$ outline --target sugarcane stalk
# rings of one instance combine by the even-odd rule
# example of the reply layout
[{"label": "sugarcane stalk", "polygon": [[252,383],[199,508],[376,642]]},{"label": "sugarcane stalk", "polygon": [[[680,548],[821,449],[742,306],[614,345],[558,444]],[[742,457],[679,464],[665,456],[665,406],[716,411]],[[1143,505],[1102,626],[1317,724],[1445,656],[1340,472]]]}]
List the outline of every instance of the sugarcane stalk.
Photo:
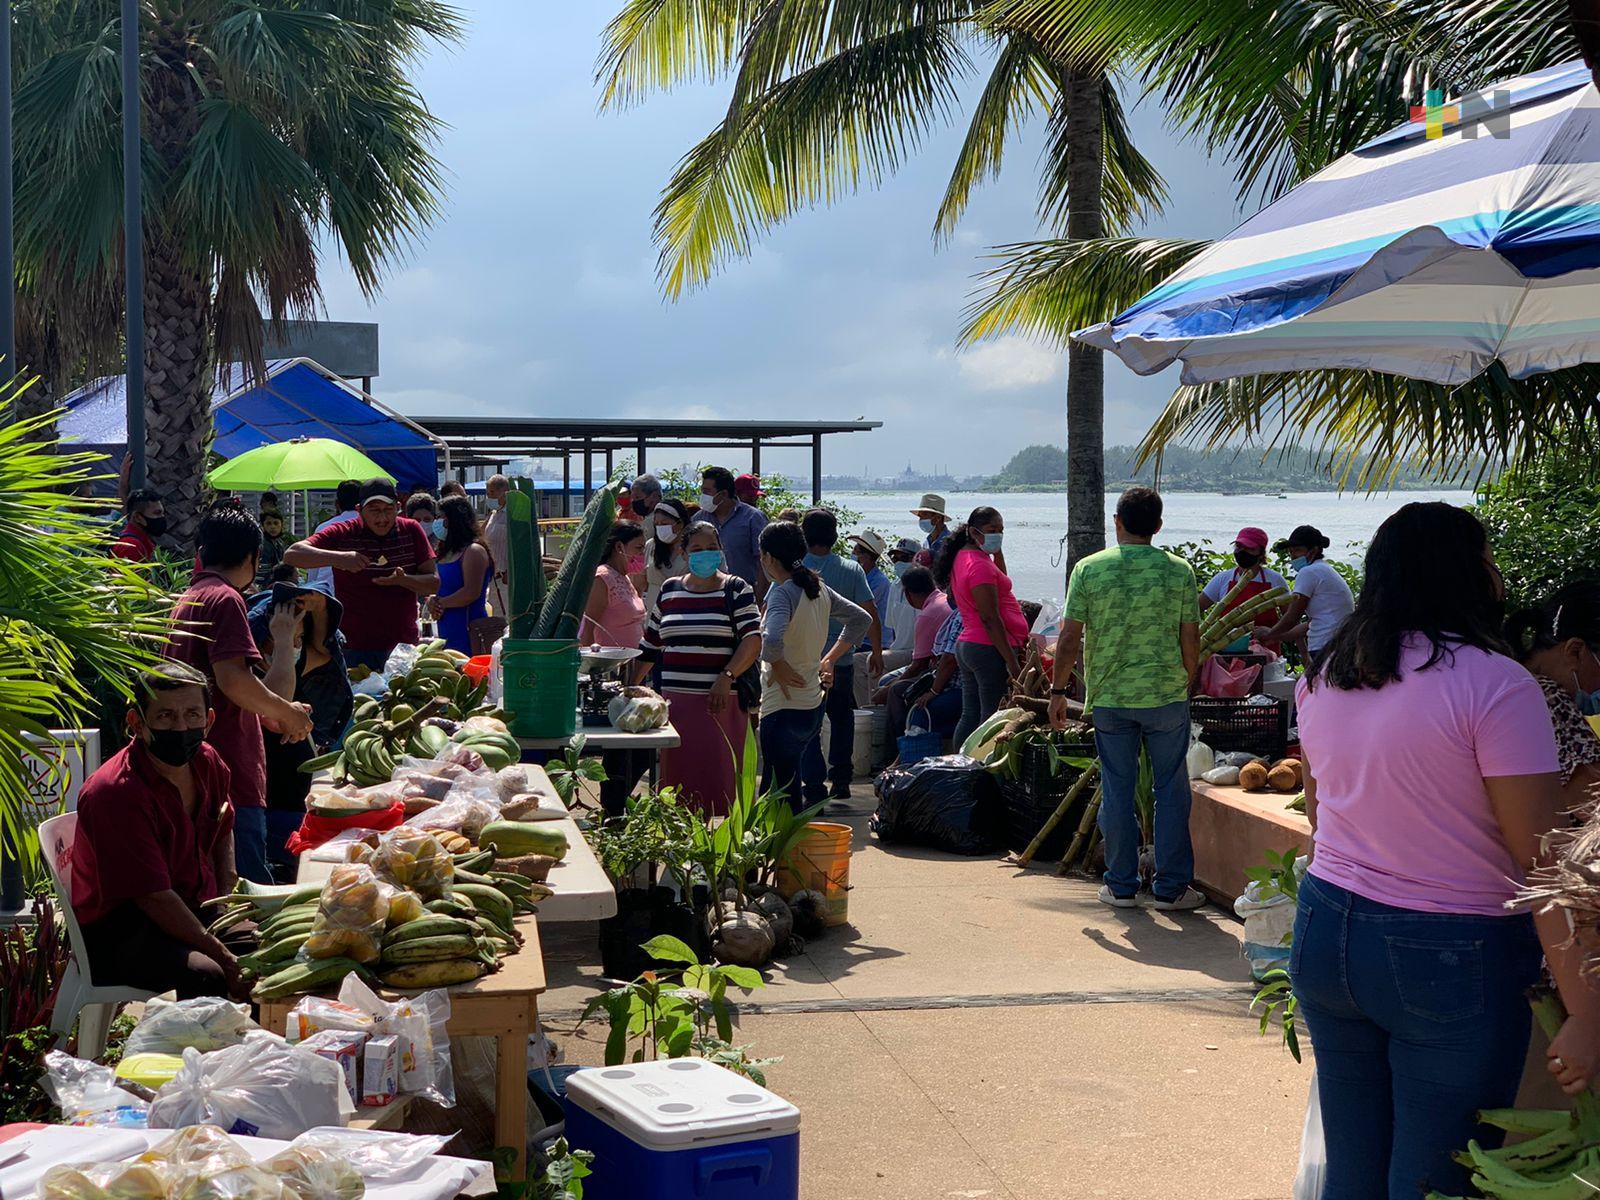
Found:
[{"label": "sugarcane stalk", "polygon": [[1214,629],[1216,625],[1229,611],[1229,607],[1249,584],[1254,581],[1261,568],[1253,567],[1244,571],[1237,581],[1220,602],[1209,611],[1201,624],[1200,633],[1204,641],[1210,629]]},{"label": "sugarcane stalk", "polygon": [[1102,797],[1102,787],[1097,785],[1085,807],[1079,826],[1069,847],[1059,864],[1057,874],[1065,874],[1076,863],[1081,855],[1086,853],[1091,834],[1095,828]]},{"label": "sugarcane stalk", "polygon": [[[1553,1042],[1569,1016],[1558,994],[1550,988],[1536,987],[1529,989],[1528,998],[1536,1021],[1549,1040]],[[1591,1090],[1586,1090],[1575,1098],[1574,1103],[1580,1126],[1590,1129],[1597,1128],[1596,1121],[1600,1119],[1600,1098]]]},{"label": "sugarcane stalk", "polygon": [[1044,842],[1063,819],[1084,789],[1099,774],[1097,761],[1081,773],[1068,790],[1052,814],[1043,825],[1025,850],[1014,859],[1018,867],[1027,866]]},{"label": "sugarcane stalk", "polygon": [[1274,589],[1235,608],[1213,627],[1210,633],[1201,635],[1202,652],[1213,653],[1221,647],[1225,646],[1254,624],[1254,618],[1256,614],[1267,609],[1276,607],[1287,599],[1289,594],[1282,589]]}]

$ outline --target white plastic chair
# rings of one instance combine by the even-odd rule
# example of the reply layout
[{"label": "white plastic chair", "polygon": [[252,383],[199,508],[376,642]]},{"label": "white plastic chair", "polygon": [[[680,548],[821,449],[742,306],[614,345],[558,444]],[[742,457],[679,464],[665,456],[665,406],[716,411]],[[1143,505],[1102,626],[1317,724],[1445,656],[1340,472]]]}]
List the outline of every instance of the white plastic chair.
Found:
[{"label": "white plastic chair", "polygon": [[117,1004],[147,1000],[160,993],[124,986],[103,987],[92,984],[83,937],[72,906],[69,859],[79,817],[75,811],[45,820],[38,828],[41,853],[48,868],[70,944],[71,956],[56,997],[51,1024],[52,1031],[63,1036],[69,1034],[75,1021],[79,1021],[78,1058],[98,1059],[105,1049],[110,1023]]}]

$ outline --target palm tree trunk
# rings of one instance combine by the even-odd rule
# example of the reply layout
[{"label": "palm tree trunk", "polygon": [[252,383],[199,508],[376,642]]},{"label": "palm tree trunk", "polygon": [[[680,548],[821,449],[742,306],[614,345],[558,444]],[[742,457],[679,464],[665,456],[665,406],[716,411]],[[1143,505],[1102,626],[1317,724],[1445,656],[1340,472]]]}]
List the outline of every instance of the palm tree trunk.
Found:
[{"label": "palm tree trunk", "polygon": [[[1104,388],[1103,351],[1074,343],[1069,349],[1067,391],[1068,510],[1067,575],[1079,560],[1105,547]],[[1104,162],[1103,99],[1105,80],[1102,75],[1075,71],[1070,75],[1066,93],[1068,132],[1068,207],[1066,235],[1069,239],[1095,239],[1104,236],[1102,192]]]}]

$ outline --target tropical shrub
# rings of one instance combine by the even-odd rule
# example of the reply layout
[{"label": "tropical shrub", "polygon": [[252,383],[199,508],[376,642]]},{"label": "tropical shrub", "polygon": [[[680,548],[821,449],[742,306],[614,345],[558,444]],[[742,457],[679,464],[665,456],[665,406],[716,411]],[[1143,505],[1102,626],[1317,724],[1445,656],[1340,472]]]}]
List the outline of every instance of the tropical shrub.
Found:
[{"label": "tropical shrub", "polygon": [[1600,478],[1592,464],[1557,454],[1507,470],[1494,481],[1481,486],[1475,511],[1484,523],[1505,581],[1507,608],[1535,603],[1571,582],[1600,578],[1600,562],[1593,550],[1600,542]]}]

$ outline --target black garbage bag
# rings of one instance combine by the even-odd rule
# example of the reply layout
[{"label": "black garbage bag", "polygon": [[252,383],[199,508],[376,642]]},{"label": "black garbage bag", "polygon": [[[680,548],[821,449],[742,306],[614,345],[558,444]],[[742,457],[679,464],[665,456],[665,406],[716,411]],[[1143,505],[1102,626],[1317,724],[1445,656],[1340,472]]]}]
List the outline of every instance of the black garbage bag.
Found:
[{"label": "black garbage bag", "polygon": [[869,825],[882,842],[922,846],[964,855],[981,855],[997,850],[998,792],[993,776],[981,763],[960,754],[923,759],[906,769],[890,769],[879,776],[875,788],[879,803]]}]

